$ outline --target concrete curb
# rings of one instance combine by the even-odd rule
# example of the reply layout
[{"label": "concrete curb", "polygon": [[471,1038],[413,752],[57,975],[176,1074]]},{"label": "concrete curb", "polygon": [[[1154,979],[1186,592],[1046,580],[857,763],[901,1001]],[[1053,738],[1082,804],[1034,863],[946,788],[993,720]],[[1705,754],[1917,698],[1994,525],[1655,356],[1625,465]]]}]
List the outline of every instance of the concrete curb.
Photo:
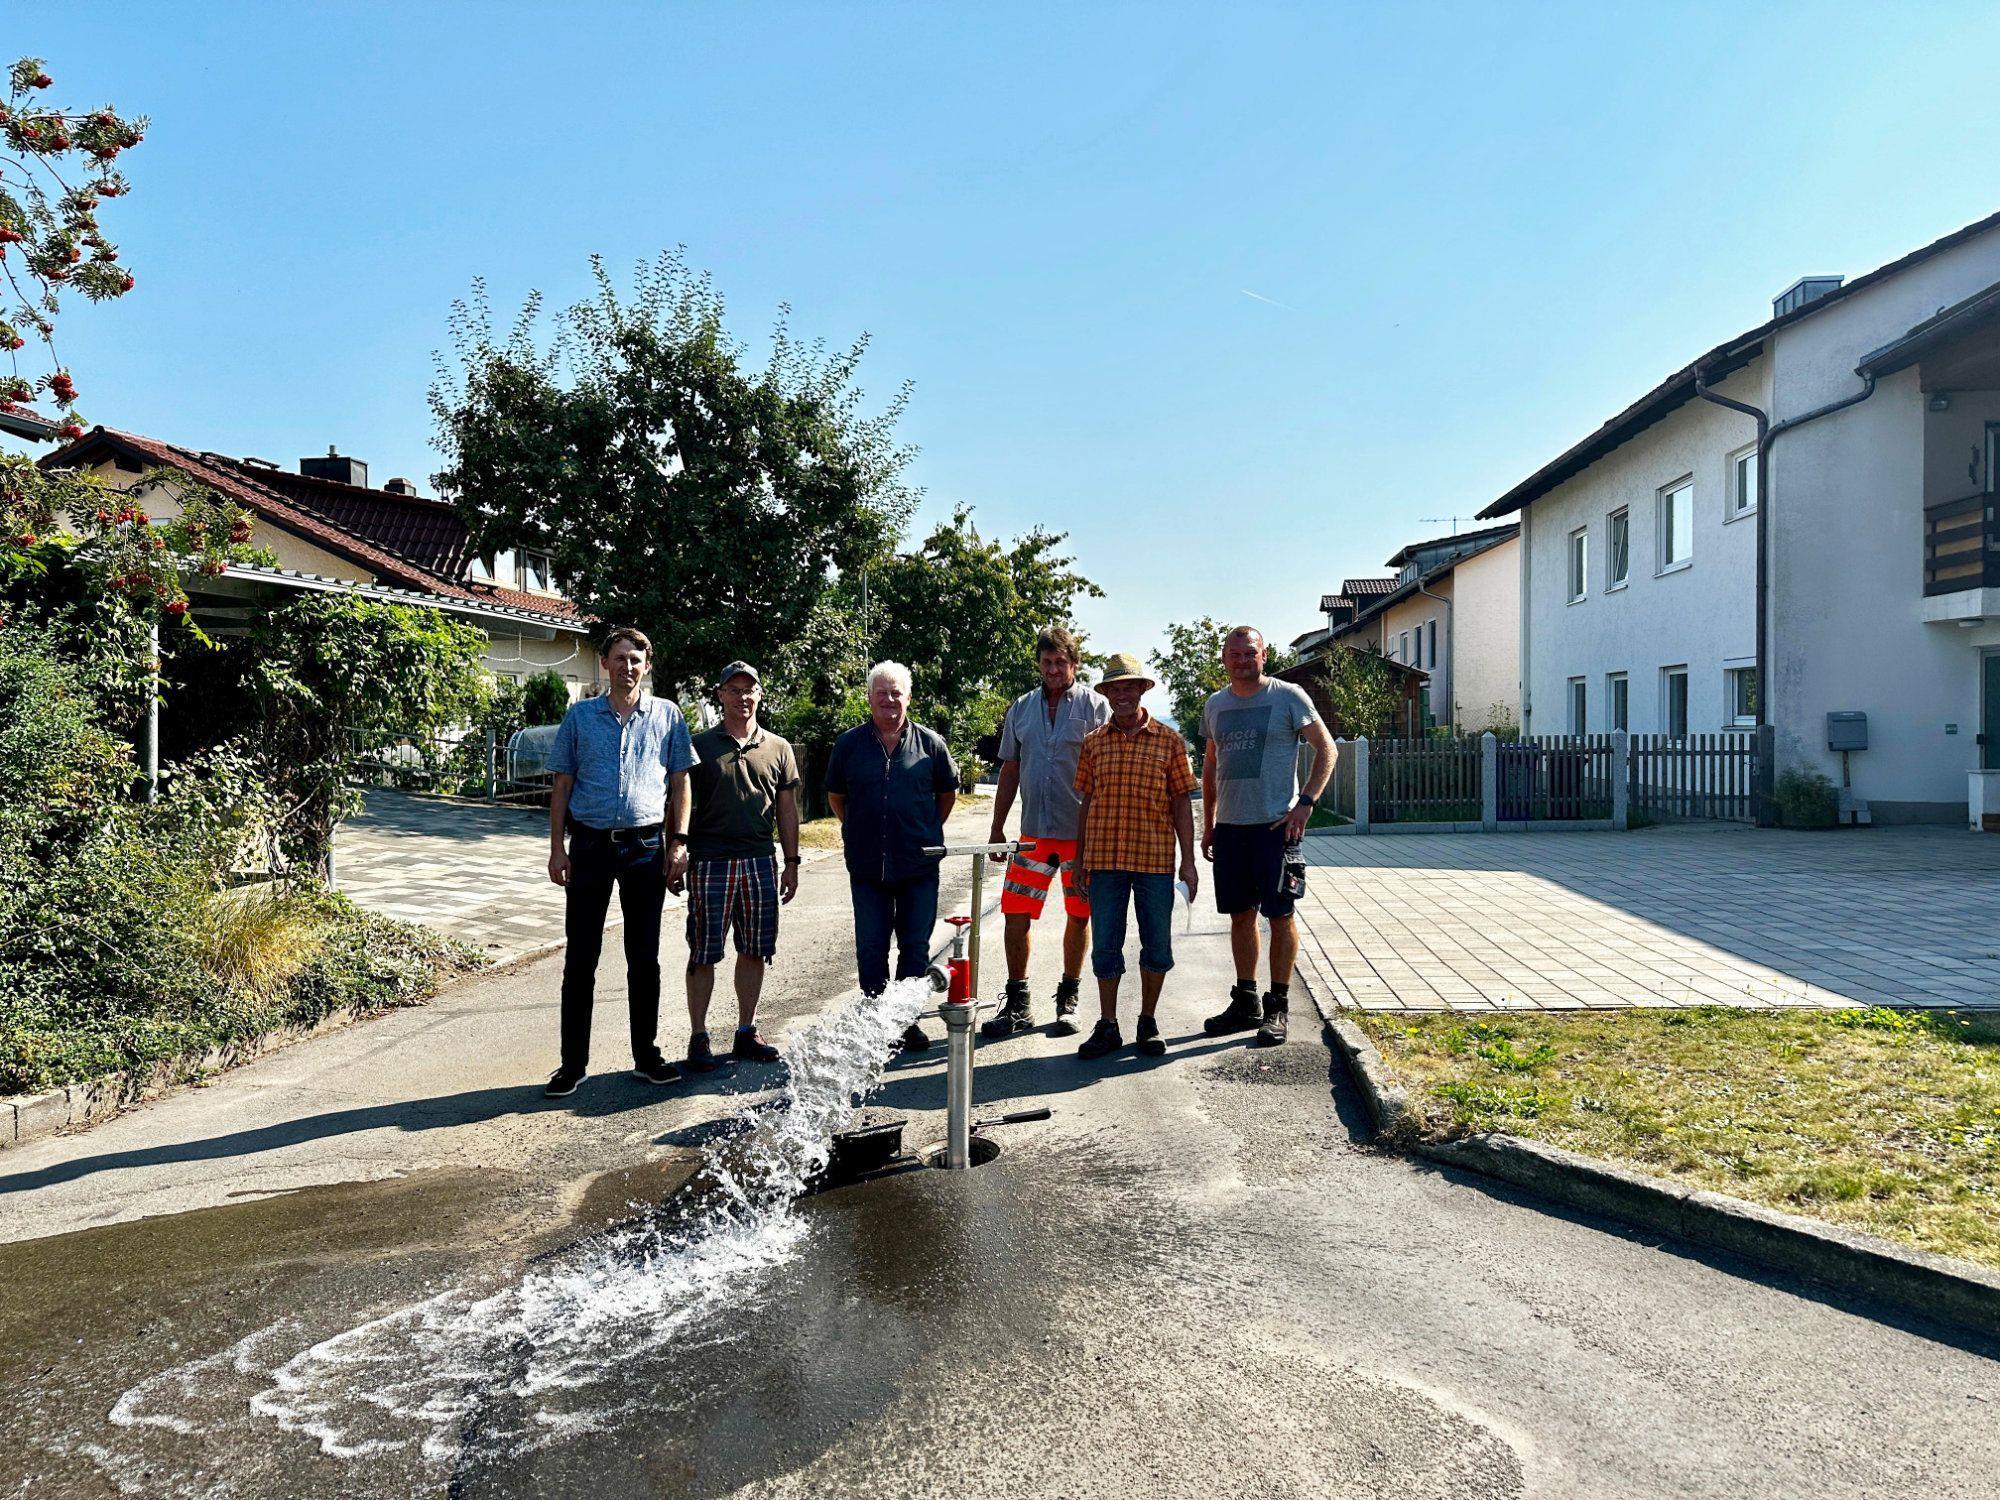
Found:
[{"label": "concrete curb", "polygon": [[1481,1173],[1574,1208],[1721,1250],[1931,1319],[1990,1336],[2000,1336],[2000,1273],[1719,1193],[1693,1189],[1503,1132],[1445,1139],[1426,1134],[1405,1090],[1393,1083],[1379,1054],[1360,1027],[1323,1004],[1315,970],[1307,972],[1307,990],[1361,1090],[1384,1144],[1435,1162]]}]

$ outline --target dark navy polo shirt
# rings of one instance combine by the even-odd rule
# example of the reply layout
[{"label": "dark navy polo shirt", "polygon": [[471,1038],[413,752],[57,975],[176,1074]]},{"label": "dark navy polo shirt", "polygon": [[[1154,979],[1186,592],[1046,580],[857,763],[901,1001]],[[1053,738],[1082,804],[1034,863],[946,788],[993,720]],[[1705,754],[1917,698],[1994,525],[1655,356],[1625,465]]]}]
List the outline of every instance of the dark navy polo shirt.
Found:
[{"label": "dark navy polo shirt", "polygon": [[893,882],[938,872],[940,860],[922,854],[921,849],[945,842],[935,799],[941,794],[959,790],[959,772],[941,736],[907,719],[897,749],[885,755],[872,720],[842,734],[833,747],[826,772],[826,791],[847,798],[842,826],[846,865],[853,876],[874,881]]}]

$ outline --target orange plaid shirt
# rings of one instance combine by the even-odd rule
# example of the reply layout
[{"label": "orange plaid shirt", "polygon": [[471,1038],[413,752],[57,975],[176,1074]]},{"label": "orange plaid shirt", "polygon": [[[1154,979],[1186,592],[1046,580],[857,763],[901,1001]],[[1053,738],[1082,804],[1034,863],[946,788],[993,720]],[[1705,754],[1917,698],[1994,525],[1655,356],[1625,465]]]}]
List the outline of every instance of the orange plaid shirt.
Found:
[{"label": "orange plaid shirt", "polygon": [[1089,799],[1083,833],[1081,863],[1085,869],[1112,869],[1142,873],[1172,873],[1175,867],[1175,833],[1171,810],[1175,799],[1187,797],[1197,785],[1182,737],[1143,710],[1139,729],[1127,734],[1110,721],[1090,733],[1082,743],[1075,783],[1076,791]]}]

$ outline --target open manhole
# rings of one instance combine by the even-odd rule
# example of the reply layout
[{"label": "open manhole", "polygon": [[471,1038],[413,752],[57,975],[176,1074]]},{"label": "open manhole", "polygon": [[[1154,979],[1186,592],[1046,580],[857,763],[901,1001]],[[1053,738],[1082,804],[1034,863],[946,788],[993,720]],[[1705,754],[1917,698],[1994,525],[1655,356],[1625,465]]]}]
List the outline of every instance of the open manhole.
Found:
[{"label": "open manhole", "polygon": [[[970,1142],[970,1165],[976,1167],[994,1160],[1002,1152],[999,1142],[983,1136],[973,1136]],[[942,1169],[946,1168],[946,1146],[940,1145],[924,1153],[922,1158],[928,1166]]]}]

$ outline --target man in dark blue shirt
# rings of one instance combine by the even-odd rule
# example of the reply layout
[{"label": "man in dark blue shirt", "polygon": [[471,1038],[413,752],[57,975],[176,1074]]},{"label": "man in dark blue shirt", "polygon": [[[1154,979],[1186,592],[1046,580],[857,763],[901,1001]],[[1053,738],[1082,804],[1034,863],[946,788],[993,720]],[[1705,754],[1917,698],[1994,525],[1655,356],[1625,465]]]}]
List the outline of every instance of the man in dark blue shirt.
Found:
[{"label": "man in dark blue shirt", "polygon": [[[878,995],[889,985],[889,950],[892,934],[897,946],[896,978],[917,978],[926,974],[938,900],[939,861],[921,851],[943,843],[943,825],[955,802],[960,776],[942,737],[908,719],[911,679],[907,667],[886,661],[871,670],[868,687],[871,721],[846,732],[836,742],[827,767],[826,788],[833,813],[840,822],[853,902],[860,987],[865,994]],[[912,1023],[903,1037],[904,1047],[919,1051],[930,1044],[921,1027]]]}]

